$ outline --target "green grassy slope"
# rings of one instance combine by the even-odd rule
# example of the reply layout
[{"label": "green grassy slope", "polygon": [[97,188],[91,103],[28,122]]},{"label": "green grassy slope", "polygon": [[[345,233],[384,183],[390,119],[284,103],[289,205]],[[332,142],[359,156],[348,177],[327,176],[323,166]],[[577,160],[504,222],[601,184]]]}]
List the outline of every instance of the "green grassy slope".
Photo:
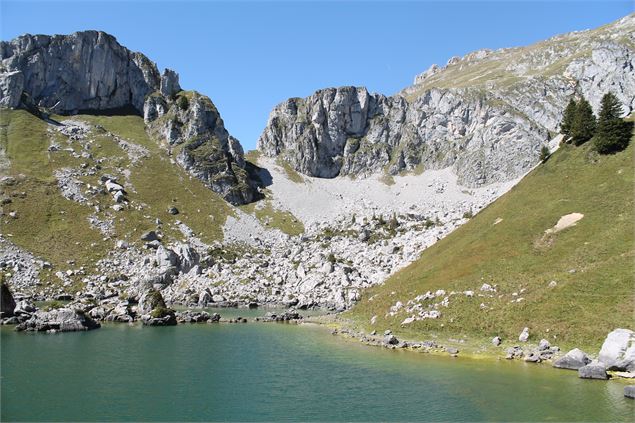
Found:
[{"label": "green grassy slope", "polygon": [[[386,284],[368,290],[355,308],[346,315],[363,328],[382,330],[389,328],[407,338],[418,339],[433,334],[484,338],[499,335],[507,339],[516,339],[524,326],[529,327],[532,341],[547,338],[563,346],[598,347],[608,332],[617,327],[632,327],[634,320],[634,176],[633,145],[617,155],[600,156],[593,152],[590,143],[581,147],[564,146],[545,163],[534,170],[509,192],[478,214],[469,222],[424,252],[418,261],[394,275]],[[401,311],[394,316],[387,315],[391,306],[400,301],[405,304],[418,295],[440,289],[461,292],[451,296],[447,307],[440,306],[441,318],[420,320],[408,325],[399,324],[412,313]],[[561,216],[576,212],[585,215],[576,225],[550,235],[544,231],[554,226]],[[479,291],[484,282],[498,287],[494,294]],[[424,305],[438,303],[440,299],[423,301]],[[377,314],[377,323],[371,327],[370,318]],[[474,290],[472,298],[463,294],[464,290]],[[549,287],[550,281],[556,281],[557,286]]]},{"label": "green grassy slope", "polygon": [[[92,158],[75,158],[63,149],[68,147],[65,136],[49,131],[45,122],[23,110],[2,110],[0,114],[0,151],[5,151],[9,166],[3,172],[16,178],[16,184],[0,186],[0,197],[11,199],[11,203],[2,206],[4,215],[0,217],[0,231],[16,244],[53,263],[55,271],[66,268],[66,260],[74,260],[77,266],[90,266],[112,248],[118,239],[124,239],[132,243],[140,243],[139,236],[143,231],[156,228],[155,219],[160,218],[166,239],[185,239],[174,223],[179,220],[186,224],[204,241],[222,240],[222,227],[228,214],[232,213],[231,207],[219,196],[170,161],[165,151],[146,135],[142,118],[137,116],[73,116],[72,120],[79,120],[103,127],[103,131],[95,128],[91,137],[94,141],[91,151]],[[54,173],[59,168],[78,168],[85,162],[92,166],[102,159],[98,174],[79,178],[85,183],[97,186],[101,174],[114,174],[122,181],[126,181],[122,171],[130,170],[129,181],[131,185],[126,184],[131,207],[121,212],[110,211],[113,201],[110,195],[100,195],[90,198],[92,205],[85,205],[68,200],[61,195]],[[95,213],[95,206],[101,206],[100,217],[112,217],[114,221],[114,235],[109,239],[88,224],[88,217]],[[133,164],[126,153],[108,132],[146,148],[150,154]],[[51,137],[59,142],[63,151],[48,153]],[[168,213],[168,207],[176,206],[180,212],[176,217]],[[10,211],[17,211],[17,220],[7,216]],[[77,151],[81,150],[76,142],[72,147]],[[53,276],[48,282],[55,282]]]}]

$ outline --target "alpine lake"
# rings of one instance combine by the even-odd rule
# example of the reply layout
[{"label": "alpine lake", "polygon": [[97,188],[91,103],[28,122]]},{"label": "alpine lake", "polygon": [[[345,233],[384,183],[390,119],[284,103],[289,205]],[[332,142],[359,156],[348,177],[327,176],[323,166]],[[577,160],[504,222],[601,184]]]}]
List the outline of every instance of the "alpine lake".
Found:
[{"label": "alpine lake", "polygon": [[[103,324],[99,330],[79,333],[46,334],[16,333],[11,325],[1,327],[1,416],[3,421],[369,421],[632,421],[635,414],[635,401],[623,397],[623,381],[580,380],[575,372],[554,369],[549,366],[498,360],[479,360],[438,356],[366,346],[354,340],[333,336],[324,327],[308,324],[260,323],[222,324],[184,324],[173,327],[144,327],[140,324]],[[241,317],[253,317],[265,311],[241,311]]]}]

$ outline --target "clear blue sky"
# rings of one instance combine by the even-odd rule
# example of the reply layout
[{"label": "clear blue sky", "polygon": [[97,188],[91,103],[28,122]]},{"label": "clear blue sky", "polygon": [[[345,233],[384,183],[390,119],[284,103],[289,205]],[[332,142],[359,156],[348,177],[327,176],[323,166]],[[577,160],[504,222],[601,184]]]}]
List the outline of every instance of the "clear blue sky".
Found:
[{"label": "clear blue sky", "polygon": [[0,0],[0,38],[7,40],[24,33],[67,33],[88,29],[102,30],[115,35],[118,41],[132,50],[143,52],[161,68],[168,67],[178,71],[183,89],[195,89],[209,96],[218,107],[229,131],[241,141],[246,150],[253,149],[273,107],[288,97],[306,96],[320,88],[345,85],[362,85],[375,92],[392,94],[411,84],[414,76],[428,68],[432,63],[445,64],[448,58],[482,48],[497,48],[529,44],[559,33],[596,27],[633,12],[633,1],[608,0],[598,1],[472,1],[350,2],[182,1],[18,1]]}]

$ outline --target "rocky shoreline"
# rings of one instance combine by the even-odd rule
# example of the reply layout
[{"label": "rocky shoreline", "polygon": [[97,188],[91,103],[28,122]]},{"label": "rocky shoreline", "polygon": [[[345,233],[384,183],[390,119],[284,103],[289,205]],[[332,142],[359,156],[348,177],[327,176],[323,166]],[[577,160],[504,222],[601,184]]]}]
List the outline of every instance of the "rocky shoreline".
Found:
[{"label": "rocky shoreline", "polygon": [[[219,313],[211,313],[198,309],[174,310],[168,307],[159,291],[151,289],[144,293],[136,304],[126,302],[117,305],[115,314],[102,314],[103,308],[95,302],[77,300],[64,305],[56,304],[41,309],[26,299],[15,300],[6,284],[2,284],[2,306],[0,321],[1,325],[15,325],[15,331],[41,332],[50,333],[93,330],[101,327],[101,322],[124,323],[133,324],[141,322],[143,326],[173,326],[181,324],[256,323],[278,323],[315,324],[331,330],[331,334],[360,342],[366,345],[389,349],[455,357],[501,359],[548,364],[557,369],[576,370],[579,378],[601,380],[616,379],[625,381],[635,379],[635,332],[628,329],[616,329],[608,334],[598,354],[593,356],[575,348],[563,354],[560,348],[543,339],[537,344],[530,342],[528,328],[523,330],[513,346],[496,335],[485,348],[486,340],[476,347],[464,339],[448,338],[447,343],[436,338],[419,341],[399,339],[390,329],[380,333],[374,330],[369,333],[356,329],[338,313],[306,318],[293,308],[280,312],[270,311],[263,315],[251,318],[237,316],[224,320]],[[635,385],[627,385],[624,389],[624,397],[635,398]],[[243,308],[248,309],[258,307],[252,303]]]}]

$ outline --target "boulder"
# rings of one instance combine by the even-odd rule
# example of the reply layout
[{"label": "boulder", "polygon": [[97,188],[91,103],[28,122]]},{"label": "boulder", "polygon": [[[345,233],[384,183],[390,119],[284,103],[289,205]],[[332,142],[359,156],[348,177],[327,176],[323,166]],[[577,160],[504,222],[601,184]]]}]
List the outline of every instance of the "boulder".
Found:
[{"label": "boulder", "polygon": [[385,341],[383,341],[385,345],[397,345],[399,342],[395,335],[389,334],[387,335],[385,335],[384,340]]},{"label": "boulder", "polygon": [[160,292],[155,289],[149,289],[140,296],[137,307],[139,314],[148,314],[153,310],[157,308],[166,308],[165,302]]},{"label": "boulder", "polygon": [[492,343],[494,346],[498,346],[502,343],[502,339],[498,336],[497,336],[492,339]]},{"label": "boulder", "polygon": [[580,378],[591,379],[596,379],[607,380],[608,376],[605,365],[603,363],[596,361],[592,361],[592,362],[578,369],[578,374]]},{"label": "boulder", "polygon": [[155,231],[148,231],[141,235],[140,239],[144,241],[158,241],[159,239],[159,237]]},{"label": "boulder", "polygon": [[608,334],[602,346],[598,356],[598,360],[605,364],[607,369],[620,371],[635,372],[635,332],[628,329],[616,329]]},{"label": "boulder", "polygon": [[100,328],[100,324],[96,322],[84,312],[79,310],[74,310],[66,308],[61,308],[48,311],[38,311],[33,314],[30,319],[20,324],[16,328],[17,331],[57,331],[61,332],[72,331],[82,331]]},{"label": "boulder", "polygon": [[148,326],[172,326],[177,325],[177,319],[174,310],[166,308],[156,308],[149,314],[143,315],[141,318],[143,325]]},{"label": "boulder", "polygon": [[575,348],[553,362],[553,367],[560,368],[564,369],[577,370],[587,365],[592,361],[585,352],[577,348]]},{"label": "boulder", "polygon": [[542,361],[540,354],[536,351],[533,351],[529,353],[524,359],[525,362],[529,362],[538,363]]},{"label": "boulder", "polygon": [[548,340],[544,339],[541,339],[538,346],[538,351],[544,351],[549,349],[550,348],[550,344]]},{"label": "boulder", "polygon": [[157,263],[159,267],[175,267],[179,265],[179,257],[174,251],[163,246],[159,246],[156,251],[155,256]]},{"label": "boulder", "polygon": [[34,313],[37,309],[35,305],[24,298],[23,300],[18,301],[14,310],[14,314],[18,315],[21,314],[30,314]]},{"label": "boulder", "polygon": [[525,327],[519,336],[519,338],[518,338],[520,342],[527,342],[527,341],[529,337],[529,329],[526,327]]},{"label": "boulder", "polygon": [[624,387],[624,396],[631,399],[635,399],[635,385],[629,385]]}]

